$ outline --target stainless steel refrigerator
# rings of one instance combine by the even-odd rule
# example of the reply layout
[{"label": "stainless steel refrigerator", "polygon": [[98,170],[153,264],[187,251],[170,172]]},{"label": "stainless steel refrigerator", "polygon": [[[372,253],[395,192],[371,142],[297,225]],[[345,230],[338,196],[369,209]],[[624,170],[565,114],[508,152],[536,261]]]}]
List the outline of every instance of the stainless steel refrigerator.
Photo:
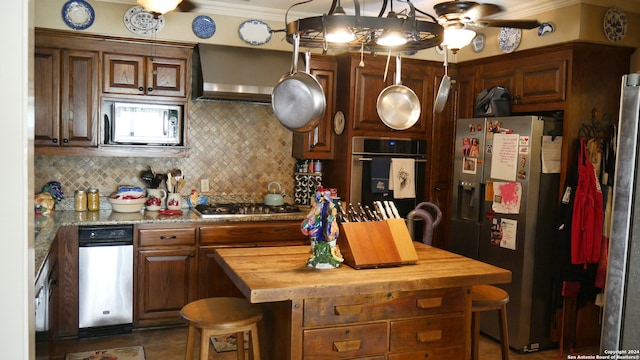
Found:
[{"label": "stainless steel refrigerator", "polygon": [[[640,194],[640,178],[638,162],[640,158],[639,135],[640,101],[640,74],[629,74],[622,77],[620,112],[612,206],[612,225],[605,292],[605,301],[601,340],[601,354],[623,354],[635,356],[639,355],[640,342],[640,223],[637,219],[640,213],[640,203],[637,198]],[[614,353],[615,349],[621,352]]]},{"label": "stainless steel refrigerator", "polygon": [[[545,170],[549,173],[543,173],[542,154],[543,140],[552,149],[561,139],[546,135],[555,128],[556,119],[551,117],[527,116],[462,119],[457,121],[454,172],[454,187],[450,244],[450,251],[510,270],[512,274],[512,283],[497,285],[509,293],[510,299],[507,308],[510,347],[519,352],[531,352],[553,347],[550,337],[552,279],[550,272],[550,266],[559,189],[559,173],[552,170],[557,164],[551,155],[546,156]],[[499,340],[497,313],[482,313],[481,332]]]}]

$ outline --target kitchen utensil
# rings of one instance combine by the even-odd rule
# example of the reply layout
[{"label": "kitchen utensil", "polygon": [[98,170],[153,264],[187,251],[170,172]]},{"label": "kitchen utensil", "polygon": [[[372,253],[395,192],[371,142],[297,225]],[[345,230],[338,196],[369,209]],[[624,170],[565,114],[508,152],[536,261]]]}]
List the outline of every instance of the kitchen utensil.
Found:
[{"label": "kitchen utensil", "polygon": [[[298,67],[299,45],[299,35],[297,32],[293,35],[294,45],[292,66],[290,74],[283,76],[275,87],[272,93],[272,106],[274,114],[281,124],[291,131],[303,133],[313,130],[324,116],[326,105],[326,99],[321,85],[315,77],[307,72],[299,72]],[[310,59],[310,52],[306,52],[307,64],[309,64]]]},{"label": "kitchen utensil", "polygon": [[175,187],[176,193],[180,193],[180,192],[184,186],[186,182],[187,181],[183,178],[182,178],[178,180],[176,185]]},{"label": "kitchen utensil", "polygon": [[374,204],[378,213],[379,213],[383,221],[388,219],[388,217],[384,208],[381,202],[382,201],[375,201]]},{"label": "kitchen utensil", "polygon": [[143,170],[140,175],[140,177],[147,186],[147,187],[152,188],[153,188],[154,173],[149,169],[145,170]]},{"label": "kitchen utensil", "polygon": [[380,93],[377,99],[377,112],[384,124],[389,127],[396,130],[405,130],[413,126],[419,120],[421,109],[419,99],[413,90],[401,84],[401,55],[396,55],[396,65],[395,84],[387,87]]},{"label": "kitchen utensil", "polygon": [[444,51],[444,66],[445,72],[443,77],[437,94],[436,99],[434,106],[434,112],[438,113],[442,112],[447,101],[450,90],[451,83],[451,79],[448,75],[448,50],[446,45],[443,45]]},{"label": "kitchen utensil", "polygon": [[360,56],[361,54],[359,65],[359,67],[364,67],[365,65],[363,58],[364,50],[364,41],[361,45],[361,51]]},{"label": "kitchen utensil", "polygon": [[389,201],[390,207],[393,213],[395,219],[396,218],[401,218],[401,216],[400,216],[396,206],[394,202],[393,201]]},{"label": "kitchen utensil", "polygon": [[174,180],[173,176],[171,172],[169,172],[166,174],[167,178],[166,180],[167,190],[170,194],[171,193],[173,192]]},{"label": "kitchen utensil", "polygon": [[[158,174],[156,173],[152,181],[152,185],[151,188],[157,189],[165,178],[167,176],[164,174]],[[152,171],[153,173],[153,170]]]},{"label": "kitchen utensil", "polygon": [[[284,204],[284,198],[282,194],[282,189],[280,183],[273,181],[268,184],[267,189],[268,193],[264,198],[264,204],[268,206],[279,206]],[[271,189],[271,185],[277,185],[277,189]]]}]

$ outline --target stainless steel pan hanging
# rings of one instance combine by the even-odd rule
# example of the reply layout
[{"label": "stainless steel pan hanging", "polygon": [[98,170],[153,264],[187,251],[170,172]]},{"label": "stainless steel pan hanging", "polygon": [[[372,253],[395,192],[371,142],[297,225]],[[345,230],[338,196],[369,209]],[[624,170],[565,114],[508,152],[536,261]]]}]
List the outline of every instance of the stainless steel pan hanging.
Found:
[{"label": "stainless steel pan hanging", "polygon": [[[281,124],[293,132],[299,132],[304,133],[313,130],[324,116],[326,105],[326,99],[321,85],[314,76],[306,72],[298,72],[299,43],[299,34],[293,34],[294,43],[292,67],[290,74],[283,76],[275,87],[272,93],[272,106],[274,114]],[[309,63],[309,53],[307,53],[307,63]]]},{"label": "stainless steel pan hanging", "polygon": [[450,90],[451,83],[451,79],[448,75],[448,50],[446,45],[442,47],[444,47],[444,69],[445,71],[437,94],[436,99],[434,106],[434,112],[439,113],[443,111],[447,101]]},{"label": "stainless steel pan hanging", "polygon": [[415,92],[401,83],[401,55],[396,55],[396,65],[395,84],[387,87],[380,93],[377,99],[377,111],[383,123],[390,128],[397,130],[405,130],[413,126],[419,120],[421,109],[419,100]]}]

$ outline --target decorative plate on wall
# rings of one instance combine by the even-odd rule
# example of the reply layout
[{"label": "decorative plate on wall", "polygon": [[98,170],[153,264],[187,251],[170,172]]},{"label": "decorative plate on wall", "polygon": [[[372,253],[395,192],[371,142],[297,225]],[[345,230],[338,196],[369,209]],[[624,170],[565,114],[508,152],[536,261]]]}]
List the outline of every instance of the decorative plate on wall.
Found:
[{"label": "decorative plate on wall", "polygon": [[124,14],[124,23],[128,30],[139,35],[151,35],[160,31],[164,26],[165,21],[162,15],[157,16],[157,18],[140,6],[133,6]]},{"label": "decorative plate on wall", "polygon": [[627,27],[627,20],[625,12],[623,10],[616,8],[609,8],[604,17],[603,25],[605,34],[608,40],[612,42],[617,42],[621,41],[624,37],[626,33]]},{"label": "decorative plate on wall", "polygon": [[522,30],[517,28],[512,28],[502,27],[499,32],[498,43],[501,50],[506,53],[510,53],[516,50],[519,45],[521,41],[522,34]]},{"label": "decorative plate on wall", "polygon": [[214,21],[211,17],[205,15],[201,15],[193,19],[192,25],[192,29],[195,35],[200,38],[205,39],[209,38],[213,36],[216,30],[216,25]]},{"label": "decorative plate on wall", "polygon": [[93,7],[87,2],[83,0],[69,0],[62,6],[62,17],[66,25],[75,30],[85,30],[93,24],[95,17],[95,13]]},{"label": "decorative plate on wall", "polygon": [[245,42],[251,45],[256,46],[263,45],[269,42],[272,36],[271,29],[269,25],[259,20],[253,19],[245,21],[239,26],[238,33],[240,38]]},{"label": "decorative plate on wall", "polygon": [[473,51],[477,53],[481,52],[484,48],[485,44],[485,35],[480,33],[477,33],[475,37],[472,41],[471,43]]}]

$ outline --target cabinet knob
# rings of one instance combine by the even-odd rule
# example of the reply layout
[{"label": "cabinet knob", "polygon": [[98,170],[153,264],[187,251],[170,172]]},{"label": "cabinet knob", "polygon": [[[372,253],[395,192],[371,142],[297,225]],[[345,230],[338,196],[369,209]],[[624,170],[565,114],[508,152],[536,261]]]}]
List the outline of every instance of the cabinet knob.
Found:
[{"label": "cabinet knob", "polygon": [[139,87],[138,89],[140,92],[144,91],[144,88],[143,87]]},{"label": "cabinet knob", "polygon": [[148,93],[149,92],[152,92],[154,90],[152,89],[154,88],[151,87],[147,88]]},{"label": "cabinet knob", "polygon": [[59,139],[56,138],[52,139],[52,142],[55,144],[59,143],[58,142],[58,140]]},{"label": "cabinet knob", "polygon": [[63,143],[67,144],[68,142],[69,144],[69,139],[65,138],[63,139]]}]

